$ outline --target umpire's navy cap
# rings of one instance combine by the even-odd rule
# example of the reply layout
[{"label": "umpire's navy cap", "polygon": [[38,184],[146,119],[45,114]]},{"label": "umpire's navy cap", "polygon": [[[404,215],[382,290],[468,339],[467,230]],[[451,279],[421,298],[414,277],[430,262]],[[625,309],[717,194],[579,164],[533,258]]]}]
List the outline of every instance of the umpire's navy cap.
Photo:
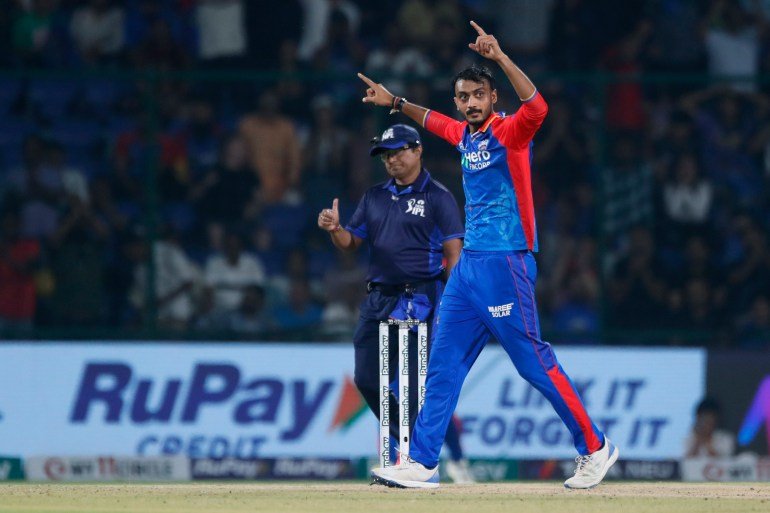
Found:
[{"label": "umpire's navy cap", "polygon": [[375,156],[385,151],[410,147],[421,146],[419,135],[416,129],[404,124],[395,124],[385,130],[381,136],[372,140],[374,144],[370,150],[370,156]]}]

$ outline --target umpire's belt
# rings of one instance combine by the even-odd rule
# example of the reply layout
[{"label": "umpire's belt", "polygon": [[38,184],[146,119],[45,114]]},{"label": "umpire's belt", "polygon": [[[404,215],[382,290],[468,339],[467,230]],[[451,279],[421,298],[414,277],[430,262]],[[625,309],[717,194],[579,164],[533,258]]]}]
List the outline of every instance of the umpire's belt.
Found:
[{"label": "umpire's belt", "polygon": [[410,294],[414,293],[419,286],[430,283],[436,280],[427,280],[425,281],[418,281],[400,284],[387,284],[376,282],[367,282],[367,292],[371,292],[375,290],[379,291],[382,295],[389,296],[398,296],[405,293]]}]

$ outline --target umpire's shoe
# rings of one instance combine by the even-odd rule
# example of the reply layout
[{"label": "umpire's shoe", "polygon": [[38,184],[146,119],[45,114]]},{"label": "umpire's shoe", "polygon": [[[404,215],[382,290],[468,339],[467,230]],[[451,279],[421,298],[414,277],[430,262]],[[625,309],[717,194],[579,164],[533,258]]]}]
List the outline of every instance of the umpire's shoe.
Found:
[{"label": "umpire's shoe", "polygon": [[399,463],[393,466],[372,469],[371,474],[374,483],[391,487],[406,488],[437,488],[439,485],[439,477],[438,466],[430,469],[406,456],[404,456]]}]

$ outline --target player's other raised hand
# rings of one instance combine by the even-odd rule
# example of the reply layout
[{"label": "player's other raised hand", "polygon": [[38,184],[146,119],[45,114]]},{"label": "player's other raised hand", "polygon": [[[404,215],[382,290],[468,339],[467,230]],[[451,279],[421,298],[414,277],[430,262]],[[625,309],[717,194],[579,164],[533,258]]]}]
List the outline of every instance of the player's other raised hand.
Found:
[{"label": "player's other raised hand", "polygon": [[372,80],[361,73],[356,74],[361,80],[367,84],[366,96],[361,100],[365,103],[371,103],[379,106],[392,107],[395,96],[387,90],[381,83],[376,83]]},{"label": "player's other raised hand", "polygon": [[496,61],[504,55],[500,47],[498,42],[494,36],[486,33],[475,21],[470,21],[470,25],[477,31],[478,35],[474,43],[469,43],[468,47],[486,58]]},{"label": "player's other raised hand", "polygon": [[318,226],[325,231],[335,231],[339,226],[338,198],[334,198],[331,209],[324,209],[319,213],[318,220]]}]

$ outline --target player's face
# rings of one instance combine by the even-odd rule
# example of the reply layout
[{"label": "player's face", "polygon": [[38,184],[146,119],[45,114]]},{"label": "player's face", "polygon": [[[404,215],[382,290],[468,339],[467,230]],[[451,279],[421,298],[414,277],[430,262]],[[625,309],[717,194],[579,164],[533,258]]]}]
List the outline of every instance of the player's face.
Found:
[{"label": "player's face", "polygon": [[492,90],[487,81],[477,82],[461,79],[456,82],[454,100],[458,110],[463,114],[470,125],[477,127],[481,125],[490,116],[493,111],[493,107],[497,100],[497,95],[496,90]]},{"label": "player's face", "polygon": [[421,166],[421,159],[422,147],[411,148],[391,150],[385,151],[379,155],[385,165],[387,173],[392,177],[400,181],[411,177],[419,173]]}]

